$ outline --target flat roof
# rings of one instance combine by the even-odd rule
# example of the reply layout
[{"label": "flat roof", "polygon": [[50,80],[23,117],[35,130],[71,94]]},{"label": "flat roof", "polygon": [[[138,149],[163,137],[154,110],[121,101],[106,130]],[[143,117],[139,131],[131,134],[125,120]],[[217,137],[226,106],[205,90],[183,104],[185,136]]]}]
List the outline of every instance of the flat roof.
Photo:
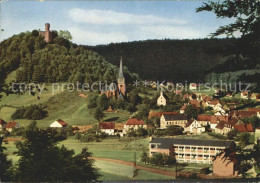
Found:
[{"label": "flat roof", "polygon": [[231,141],[215,140],[209,140],[193,139],[189,139],[171,138],[154,138],[148,143],[154,143],[161,144],[157,147],[165,149],[169,149],[171,145],[182,145],[199,146],[204,146],[221,147],[229,147],[235,142]]}]

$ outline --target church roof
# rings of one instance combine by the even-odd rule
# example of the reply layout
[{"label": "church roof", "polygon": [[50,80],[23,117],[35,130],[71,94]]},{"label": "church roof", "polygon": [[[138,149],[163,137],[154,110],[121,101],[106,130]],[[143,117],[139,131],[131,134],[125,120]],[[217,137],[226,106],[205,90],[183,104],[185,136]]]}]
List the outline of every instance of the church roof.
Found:
[{"label": "church roof", "polygon": [[118,78],[124,78],[123,73],[122,59],[121,57],[120,63],[119,76]]}]

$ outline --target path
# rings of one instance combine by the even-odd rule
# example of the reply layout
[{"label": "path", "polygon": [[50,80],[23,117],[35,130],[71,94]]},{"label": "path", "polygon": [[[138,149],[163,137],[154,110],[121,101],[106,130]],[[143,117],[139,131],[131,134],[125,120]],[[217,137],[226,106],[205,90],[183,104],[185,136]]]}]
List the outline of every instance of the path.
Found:
[{"label": "path", "polygon": [[[168,176],[175,177],[175,171],[161,170],[162,169],[151,168],[139,165],[136,165],[136,169],[138,169],[148,171],[154,173]],[[106,161],[129,166],[133,166],[134,164],[135,163],[131,162],[120,160],[106,158],[96,157],[89,157],[92,159],[102,161]],[[198,176],[203,179],[226,179],[235,178],[233,177],[218,177],[220,176],[207,175],[199,174]],[[181,174],[186,176],[191,175],[191,173],[185,172],[181,172]]]}]

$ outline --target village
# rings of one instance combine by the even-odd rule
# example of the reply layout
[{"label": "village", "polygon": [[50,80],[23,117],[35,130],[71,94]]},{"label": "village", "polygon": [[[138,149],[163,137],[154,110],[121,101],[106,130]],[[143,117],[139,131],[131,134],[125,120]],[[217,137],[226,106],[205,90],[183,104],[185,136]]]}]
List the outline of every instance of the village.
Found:
[{"label": "village", "polygon": [[[259,146],[260,138],[260,119],[259,94],[254,93],[249,96],[248,92],[241,92],[240,94],[228,93],[221,97],[216,97],[220,92],[218,89],[214,90],[213,95],[201,94],[197,88],[197,84],[191,83],[188,90],[181,88],[172,92],[172,95],[179,98],[183,104],[178,110],[170,111],[166,108],[169,102],[169,92],[162,92],[166,86],[160,84],[159,97],[150,99],[154,101],[156,109],[147,109],[148,114],[147,118],[140,115],[138,110],[128,117],[125,122],[120,122],[101,120],[105,116],[96,117],[100,122],[89,125],[69,125],[71,123],[62,119],[58,119],[49,124],[49,128],[56,129],[61,133],[68,135],[81,142],[85,142],[87,147],[93,141],[100,142],[107,139],[125,139],[131,142],[137,139],[150,139],[139,148],[140,162],[146,163],[143,166],[150,164],[156,167],[161,165],[157,165],[156,161],[163,161],[163,159],[155,160],[155,157],[159,154],[163,154],[173,159],[166,162],[164,166],[170,167],[177,164],[203,164],[203,167],[196,177],[219,178],[228,178],[243,177],[246,172],[241,172],[237,166],[238,162],[235,157],[237,147],[252,149],[254,144]],[[113,91],[109,90],[101,92],[99,95],[108,99],[113,97],[117,100],[123,101],[132,96],[130,93],[128,97],[125,79],[123,73],[122,59],[121,57],[118,79],[118,88]],[[0,119],[0,131],[8,136],[16,136],[22,134],[19,129],[21,124],[17,121],[11,121],[7,122],[3,119]],[[105,113],[116,113],[116,111],[109,105]],[[156,88],[153,83],[148,87],[150,91],[156,92]],[[83,99],[87,98],[87,94],[79,93],[78,97]],[[227,149],[232,152],[227,158],[223,158]],[[257,166],[252,166],[253,172],[257,172]],[[244,101],[243,109],[238,101]],[[232,101],[232,99],[238,97],[241,99]],[[180,171],[179,177],[183,176]],[[135,97],[140,95],[138,93]],[[192,174],[186,174],[191,176]]]},{"label": "village", "polygon": [[164,182],[258,182],[260,177],[260,90],[259,23],[260,1],[229,0],[225,1],[96,1],[53,2],[41,0],[41,2],[0,1],[1,6],[0,45],[0,182]]}]

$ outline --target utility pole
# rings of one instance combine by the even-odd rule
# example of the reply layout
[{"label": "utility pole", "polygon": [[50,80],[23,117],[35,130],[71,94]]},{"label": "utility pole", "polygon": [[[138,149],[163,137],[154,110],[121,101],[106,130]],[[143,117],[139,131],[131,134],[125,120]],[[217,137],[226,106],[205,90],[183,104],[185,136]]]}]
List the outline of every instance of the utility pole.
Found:
[{"label": "utility pole", "polygon": [[134,152],[134,156],[133,169],[133,177],[137,176],[136,175],[136,151]]},{"label": "utility pole", "polygon": [[178,166],[178,162],[176,160],[176,164],[175,168],[176,166],[175,173],[175,177],[177,180],[178,174],[178,168],[177,170]]}]

